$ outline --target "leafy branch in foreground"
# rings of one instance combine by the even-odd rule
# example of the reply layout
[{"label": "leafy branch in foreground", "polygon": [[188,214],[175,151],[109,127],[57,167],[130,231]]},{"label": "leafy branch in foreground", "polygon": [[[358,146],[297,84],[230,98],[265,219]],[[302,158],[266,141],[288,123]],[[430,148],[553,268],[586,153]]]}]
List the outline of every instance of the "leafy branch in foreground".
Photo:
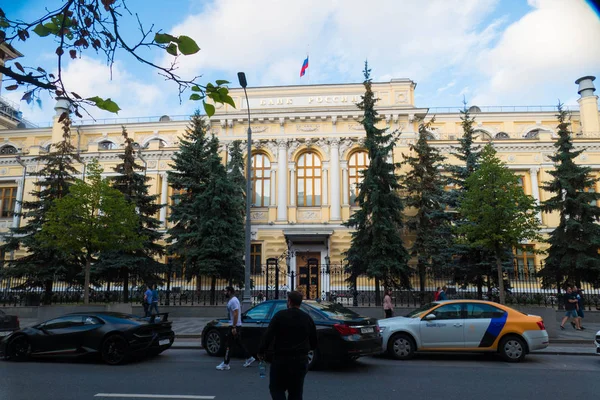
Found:
[{"label": "leafy branch in foreground", "polygon": [[[72,102],[76,116],[81,117],[80,109],[85,110],[85,106],[93,106],[116,114],[121,108],[112,100],[95,96],[83,98],[64,83],[64,56],[74,60],[91,50],[104,55],[111,70],[119,50],[129,54],[142,64],[154,69],[167,80],[175,82],[178,88],[180,102],[187,89],[191,91],[190,100],[202,101],[207,115],[212,116],[216,108],[205,100],[210,99],[217,103],[224,103],[236,107],[226,85],[230,82],[218,80],[213,84],[201,85],[198,81],[199,77],[183,78],[177,72],[177,60],[180,55],[188,56],[197,53],[200,49],[194,39],[186,35],[175,36],[155,29],[154,25],[145,28],[137,13],[130,11],[125,0],[67,0],[61,7],[50,11],[46,9],[41,16],[30,21],[24,21],[8,17],[0,7],[0,45],[5,44],[11,49],[15,42],[31,40],[32,35],[48,40],[48,46],[57,46],[54,51],[57,58],[56,73],[50,73],[40,66],[31,66],[23,65],[19,62],[13,62],[11,66],[0,65],[0,73],[4,75],[9,83],[4,89],[9,90],[25,89],[22,99],[28,103],[34,101],[41,102],[40,93],[47,92],[53,96],[64,97]],[[167,53],[173,57],[169,64],[165,66],[159,65],[143,52],[149,50],[158,49]],[[130,19],[134,19],[140,34],[138,39],[133,41],[127,40],[120,27],[133,23]],[[7,53],[0,47],[0,59],[4,59]]]}]

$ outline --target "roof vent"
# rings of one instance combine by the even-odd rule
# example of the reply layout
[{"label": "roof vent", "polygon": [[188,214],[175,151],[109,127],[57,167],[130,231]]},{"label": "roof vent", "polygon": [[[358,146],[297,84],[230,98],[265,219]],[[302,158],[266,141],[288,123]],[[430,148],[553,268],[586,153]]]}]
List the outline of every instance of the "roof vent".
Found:
[{"label": "roof vent", "polygon": [[472,106],[468,109],[469,113],[481,113],[481,109],[477,106],[475,105],[473,106]]},{"label": "roof vent", "polygon": [[168,115],[164,115],[160,117],[159,122],[166,122],[171,121],[171,119]]},{"label": "roof vent", "polygon": [[596,78],[593,76],[584,76],[575,81],[575,83],[579,85],[578,92],[580,94],[581,98],[592,96],[594,95],[595,88],[593,82]]}]

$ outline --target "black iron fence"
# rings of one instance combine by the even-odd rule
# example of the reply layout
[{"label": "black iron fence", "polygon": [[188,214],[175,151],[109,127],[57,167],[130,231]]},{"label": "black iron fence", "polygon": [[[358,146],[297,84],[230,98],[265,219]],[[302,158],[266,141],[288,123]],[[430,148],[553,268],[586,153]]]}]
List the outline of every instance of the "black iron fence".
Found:
[{"label": "black iron fence", "polygon": [[[384,288],[373,279],[360,275],[352,286],[349,281],[350,275],[341,265],[323,265],[309,263],[288,271],[288,267],[275,264],[264,265],[257,273],[252,274],[250,289],[251,301],[255,304],[268,299],[284,299],[288,291],[297,290],[303,292],[305,298],[336,302],[348,306],[380,306]],[[479,285],[460,283],[453,270],[446,270],[442,273],[428,271],[422,278],[415,271],[411,277],[411,289],[393,290],[392,297],[395,307],[415,307],[433,300],[436,288],[446,286],[448,298],[468,298],[498,301],[499,293],[493,279],[482,275]],[[35,306],[43,304],[83,304],[84,294],[82,282],[67,282],[57,279],[50,285],[36,285],[26,278],[0,278],[0,306]],[[208,277],[196,277],[189,279],[177,274],[162,274],[158,286],[161,305],[188,306],[221,305],[227,302],[223,289],[231,284],[227,280]],[[514,271],[505,273],[506,303],[510,305],[532,305],[558,308],[562,306],[564,290],[544,289],[535,271],[521,271],[516,266]],[[122,282],[95,279],[90,288],[90,304],[121,302],[142,303],[146,283],[138,277],[129,275],[126,291]],[[584,305],[589,310],[600,309],[600,289],[583,282]],[[233,285],[239,292],[239,298],[243,296],[243,287]]]}]

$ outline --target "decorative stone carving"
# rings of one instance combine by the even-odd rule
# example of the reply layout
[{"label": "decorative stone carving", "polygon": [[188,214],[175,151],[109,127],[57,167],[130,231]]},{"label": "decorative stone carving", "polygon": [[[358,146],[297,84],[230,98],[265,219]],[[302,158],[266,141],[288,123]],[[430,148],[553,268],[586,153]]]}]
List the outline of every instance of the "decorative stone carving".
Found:
[{"label": "decorative stone carving", "polygon": [[263,211],[254,211],[250,213],[251,219],[252,220],[263,220],[267,218],[267,213]]},{"label": "decorative stone carving", "polygon": [[364,131],[364,126],[361,124],[349,124],[348,127],[349,130],[360,131]]},{"label": "decorative stone carving", "polygon": [[315,132],[320,130],[320,125],[318,124],[297,124],[296,127],[297,131],[308,132]]},{"label": "decorative stone carving", "polygon": [[252,132],[255,133],[260,133],[264,132],[268,130],[268,127],[266,126],[252,126]]},{"label": "decorative stone carving", "polygon": [[283,127],[285,123],[285,119],[286,118],[283,117],[279,118],[279,123],[281,127]]},{"label": "decorative stone carving", "polygon": [[336,125],[337,121],[337,116],[332,116],[331,119],[332,125]]},{"label": "decorative stone carving", "polygon": [[583,154],[580,156],[581,161],[586,161],[588,159],[587,155]]},{"label": "decorative stone carving", "polygon": [[228,122],[224,119],[222,119],[221,121],[220,119],[220,124],[223,129],[227,128],[226,127],[226,123]]},{"label": "decorative stone carving", "polygon": [[153,168],[154,170],[157,166],[157,161],[149,161],[148,164],[148,168]]},{"label": "decorative stone carving", "polygon": [[345,160],[347,151],[351,148],[357,143],[357,139],[344,138],[346,139],[341,140],[340,145],[340,160]]},{"label": "decorative stone carving", "polygon": [[514,162],[516,158],[515,157],[515,156],[511,154],[512,155],[508,155],[507,160],[509,162]]},{"label": "decorative stone carving", "polygon": [[279,139],[276,141],[278,149],[287,149],[288,147],[288,140],[284,139]]},{"label": "decorative stone carving", "polygon": [[7,168],[3,168],[1,169],[0,170],[0,175],[6,175],[8,173],[8,169]]},{"label": "decorative stone carving", "polygon": [[299,210],[297,216],[298,216],[298,220],[307,220],[312,221],[321,219],[321,211],[315,210]]},{"label": "decorative stone carving", "polygon": [[288,155],[288,161],[293,161],[294,154],[296,151],[302,144],[300,141],[296,140],[290,140],[288,143],[288,150],[289,148]]}]

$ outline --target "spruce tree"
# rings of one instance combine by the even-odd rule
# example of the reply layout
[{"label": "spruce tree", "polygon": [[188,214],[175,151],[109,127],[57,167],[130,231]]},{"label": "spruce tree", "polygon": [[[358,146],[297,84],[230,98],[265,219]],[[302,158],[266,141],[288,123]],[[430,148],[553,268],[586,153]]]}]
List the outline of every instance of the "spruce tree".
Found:
[{"label": "spruce tree", "polygon": [[[206,188],[210,177],[210,170],[208,166],[209,152],[208,144],[210,139],[207,135],[207,127],[202,115],[197,110],[191,118],[189,126],[180,141],[180,147],[173,157],[172,170],[168,172],[168,179],[173,190],[172,203],[168,219],[171,223],[167,231],[167,253],[174,256],[173,263],[175,267],[181,269],[185,268],[185,276],[189,280],[198,274],[199,252],[202,240],[200,229],[201,219],[205,214],[199,199]],[[207,275],[215,275],[215,271],[209,270]]]},{"label": "spruce tree", "polygon": [[[229,207],[234,218],[231,222],[231,228],[234,234],[231,238],[235,243],[233,248],[238,249],[240,254],[233,253],[232,271],[228,274],[234,278],[242,280],[237,283],[243,283],[244,279],[244,267],[243,258],[245,246],[245,231],[244,231],[246,211],[246,179],[244,175],[245,168],[244,155],[242,152],[242,141],[233,141],[230,147],[230,158],[227,169],[227,178],[229,182],[233,187]],[[241,267],[237,264],[238,260],[242,262]]]},{"label": "spruce tree", "polygon": [[[244,264],[243,260],[244,248],[244,230],[243,195],[242,188],[229,177],[218,151],[218,139],[213,136],[209,143],[209,150],[208,165],[210,169],[210,177],[203,191],[196,200],[200,204],[203,214],[199,220],[198,227],[201,239],[196,265],[196,274],[223,279],[233,284],[241,285],[244,280]],[[233,153],[232,162],[239,163],[239,158]],[[234,165],[233,169],[237,169],[239,175],[239,167]],[[236,173],[232,172],[234,178]]]},{"label": "spruce tree", "polygon": [[159,242],[162,238],[162,234],[159,230],[161,226],[160,221],[155,217],[164,205],[158,203],[158,195],[150,195],[148,182],[150,178],[143,173],[146,168],[137,162],[135,153],[134,140],[128,136],[127,130],[123,126],[122,133],[125,140],[124,153],[118,156],[122,161],[113,170],[119,174],[109,179],[113,187],[123,193],[126,200],[135,206],[139,218],[138,235],[146,238],[141,249],[133,251],[105,251],[100,254],[98,261],[94,266],[95,272],[111,280],[117,277],[122,281],[124,301],[127,302],[129,298],[129,277],[132,272],[147,282],[156,280],[155,273],[164,270],[164,265],[155,259],[164,255],[164,248]]},{"label": "spruce tree", "polygon": [[600,255],[597,251],[600,247],[600,209],[598,205],[600,195],[593,190],[598,180],[591,176],[591,168],[576,164],[575,160],[584,150],[575,150],[569,127],[570,123],[568,114],[559,103],[557,119],[559,123],[557,129],[559,138],[554,144],[556,151],[550,158],[556,165],[555,169],[548,172],[555,178],[541,186],[554,195],[542,203],[541,208],[544,212],[559,211],[560,223],[551,233],[548,241],[550,245],[544,267],[541,272],[544,285],[549,287],[556,285],[559,290],[564,282],[578,283],[584,281],[596,284],[600,283]]},{"label": "spruce tree", "polygon": [[20,227],[11,229],[11,234],[3,248],[6,252],[15,251],[20,249],[27,252],[26,256],[12,260],[6,262],[9,275],[17,277],[26,277],[28,287],[45,287],[44,301],[47,305],[51,301],[54,280],[58,279],[70,282],[75,281],[82,268],[82,262],[72,255],[64,252],[57,248],[43,246],[36,234],[41,229],[47,218],[47,213],[55,201],[67,195],[71,186],[75,180],[74,176],[78,173],[73,164],[81,161],[71,141],[71,120],[65,112],[58,120],[62,125],[63,134],[61,141],[52,145],[48,153],[35,157],[35,161],[42,165],[41,170],[29,174],[39,178],[35,183],[35,188],[31,193],[33,200],[23,202],[21,211],[18,215],[26,224]]},{"label": "spruce tree", "polygon": [[[365,62],[364,77],[365,94],[358,106],[364,113],[361,123],[364,127],[366,134],[365,146],[368,151],[370,160],[369,166],[362,171],[363,179],[358,187],[359,193],[357,200],[359,208],[344,225],[356,229],[352,233],[351,244],[345,255],[350,276],[349,283],[356,294],[356,284],[358,276],[365,275],[376,280],[376,287],[380,281],[387,287],[410,287],[410,269],[408,265],[409,256],[401,237],[401,233],[404,226],[403,215],[404,205],[399,193],[401,186],[396,171],[397,165],[389,160],[398,136],[376,127],[380,119],[375,109],[376,99],[373,92],[368,64]],[[379,290],[376,290],[376,304],[380,303]]]},{"label": "spruce tree", "polygon": [[432,147],[428,141],[428,130],[433,120],[429,122],[420,124],[417,143],[409,146],[413,153],[409,155],[403,155],[405,165],[409,166],[410,170],[403,178],[403,184],[407,197],[405,202],[406,206],[416,209],[416,214],[407,218],[407,226],[416,238],[410,250],[410,255],[417,258],[417,270],[419,277],[421,294],[425,293],[426,271],[440,271],[447,263],[447,249],[451,246],[450,223],[450,215],[445,212],[446,204],[446,197],[445,188],[447,180],[441,173],[441,166],[445,159],[436,148]]},{"label": "spruce tree", "polygon": [[[474,128],[475,119],[470,113],[465,102],[460,116],[463,133],[458,140],[459,144],[451,154],[460,162],[454,165],[450,164],[445,166],[445,170],[449,172],[448,181],[453,188],[446,193],[449,209],[448,213],[452,219],[454,228],[452,245],[448,247],[449,255],[452,259],[453,272],[455,280],[464,285],[473,284],[477,286],[477,295],[480,300],[483,292],[484,276],[488,276],[488,286],[494,280],[493,267],[495,263],[495,255],[485,247],[474,247],[457,237],[456,229],[467,222],[459,212],[461,196],[465,193],[465,182],[479,167],[481,152],[480,146],[475,145],[476,136]],[[507,254],[503,259],[503,263],[510,263],[512,250],[508,249]]]}]

